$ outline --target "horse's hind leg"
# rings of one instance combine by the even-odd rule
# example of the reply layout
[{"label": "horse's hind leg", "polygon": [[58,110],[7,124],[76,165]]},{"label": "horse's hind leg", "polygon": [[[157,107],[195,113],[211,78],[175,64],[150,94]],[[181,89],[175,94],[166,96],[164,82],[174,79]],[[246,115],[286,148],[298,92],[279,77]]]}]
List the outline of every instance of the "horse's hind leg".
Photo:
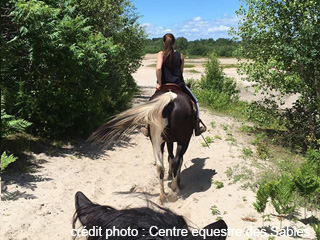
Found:
[{"label": "horse's hind leg", "polygon": [[168,158],[169,168],[168,175],[168,179],[171,180],[173,176],[172,171],[172,166],[173,162],[172,162],[174,158],[173,151],[173,142],[167,142]]},{"label": "horse's hind leg", "polygon": [[180,176],[181,168],[183,161],[183,156],[186,151],[188,144],[179,144],[178,142],[178,145],[175,158],[173,160],[173,170],[174,178],[172,182],[172,188],[174,191],[180,188]]},{"label": "horse's hind leg", "polygon": [[163,156],[164,147],[165,143],[161,136],[161,131],[160,133],[156,130],[158,130],[156,127],[152,128],[151,126],[150,131],[151,137],[154,155],[156,163],[157,171],[159,179],[160,187],[160,201],[163,202],[166,200],[166,196],[165,196],[163,180],[164,176]]}]

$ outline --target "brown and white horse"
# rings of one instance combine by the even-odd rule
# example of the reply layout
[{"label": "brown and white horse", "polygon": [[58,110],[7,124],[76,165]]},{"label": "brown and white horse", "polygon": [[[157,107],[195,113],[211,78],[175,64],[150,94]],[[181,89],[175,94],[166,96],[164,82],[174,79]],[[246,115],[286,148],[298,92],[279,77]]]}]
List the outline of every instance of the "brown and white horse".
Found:
[{"label": "brown and white horse", "polygon": [[[180,177],[180,173],[184,155],[188,147],[195,125],[195,115],[190,97],[181,91],[177,90],[161,90],[156,92],[150,99],[150,101],[134,107],[121,113],[110,121],[103,125],[95,132],[90,136],[89,140],[103,142],[108,144],[126,134],[130,133],[140,126],[149,125],[150,138],[152,143],[154,156],[156,161],[157,170],[160,183],[160,200],[163,201],[166,199],[163,182],[164,174],[163,155],[165,143],[167,143],[169,167],[169,178],[173,177],[173,181],[171,186],[174,191],[179,189]],[[173,143],[177,141],[177,147],[175,157],[173,153]]]}]

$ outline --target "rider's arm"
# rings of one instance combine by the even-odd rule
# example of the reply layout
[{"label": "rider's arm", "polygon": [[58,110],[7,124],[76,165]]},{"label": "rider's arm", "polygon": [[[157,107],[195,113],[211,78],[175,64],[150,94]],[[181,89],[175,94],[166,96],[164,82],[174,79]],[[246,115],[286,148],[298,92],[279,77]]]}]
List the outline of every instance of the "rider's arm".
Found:
[{"label": "rider's arm", "polygon": [[161,79],[162,71],[161,71],[163,60],[163,53],[161,50],[157,55],[156,73],[157,81],[157,87],[156,87],[159,91],[161,84]]},{"label": "rider's arm", "polygon": [[184,65],[184,57],[182,53],[181,54],[181,72],[183,75]]}]

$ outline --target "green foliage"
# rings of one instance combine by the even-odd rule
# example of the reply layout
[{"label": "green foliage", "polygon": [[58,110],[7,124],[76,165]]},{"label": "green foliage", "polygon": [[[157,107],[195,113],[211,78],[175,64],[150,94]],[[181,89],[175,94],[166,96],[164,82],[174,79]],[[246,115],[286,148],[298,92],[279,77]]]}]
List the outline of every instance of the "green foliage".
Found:
[{"label": "green foliage", "polygon": [[1,88],[6,90],[8,113],[21,117],[33,123],[32,131],[40,135],[57,137],[64,136],[86,136],[109,117],[127,107],[137,90],[132,74],[139,67],[143,52],[144,32],[137,22],[137,16],[131,3],[127,0],[107,1],[97,0],[57,1],[21,0],[15,1],[5,0],[4,4],[6,11],[3,17],[4,28],[1,40]]},{"label": "green foliage", "polygon": [[186,38],[182,37],[178,37],[175,42],[175,44],[177,51],[184,52],[187,50],[188,46],[188,40]]},{"label": "green foliage", "polygon": [[293,202],[293,188],[292,179],[289,175],[285,174],[283,174],[279,180],[275,182],[271,182],[270,185],[270,192],[271,200],[272,204],[279,215],[287,215],[291,213],[292,213],[295,208],[295,206]]},{"label": "green foliage", "polygon": [[240,65],[240,73],[246,74],[249,81],[253,81],[257,84],[257,88],[267,91],[272,90],[276,90],[282,94],[299,94],[300,98],[292,109],[288,110],[287,117],[287,127],[291,135],[291,141],[298,145],[304,145],[305,149],[308,145],[314,146],[320,137],[320,83],[319,79],[320,75],[320,40],[320,23],[319,19],[320,5],[318,1],[308,0],[286,1],[261,1],[245,0],[246,6],[241,6],[237,14],[241,19],[238,25],[238,29],[232,31],[241,42],[237,52],[244,58],[250,60]]},{"label": "green foliage", "polygon": [[215,183],[217,189],[223,188],[224,186],[223,182],[217,181]]},{"label": "green foliage", "polygon": [[[176,49],[181,52],[188,56],[201,56],[205,57],[209,56],[211,52],[215,51],[219,57],[232,57],[234,51],[238,48],[238,43],[230,39],[218,38],[220,39],[215,40],[211,38],[192,41],[188,41],[185,37],[178,37],[175,43]],[[151,39],[147,39],[145,43],[145,53],[156,53],[163,50],[163,42],[162,38],[153,38]]]},{"label": "green foliage", "polygon": [[260,184],[256,195],[256,202],[252,203],[256,211],[262,214],[263,213],[264,213],[268,199],[270,195],[270,189],[268,185],[269,184],[262,183],[264,184]]},{"label": "green foliage", "polygon": [[304,197],[308,197],[313,194],[316,189],[320,187],[320,181],[318,177],[316,176],[314,167],[313,163],[309,162],[307,162],[301,166],[297,171],[295,174],[294,178],[294,182],[297,189],[300,194]]},{"label": "green foliage", "polygon": [[220,215],[220,210],[216,207],[218,206],[214,205],[210,207],[210,208],[212,215]]},{"label": "green foliage", "polygon": [[7,155],[6,152],[3,152],[1,156],[1,173],[5,172],[5,170],[8,166],[10,164],[16,161],[18,159],[15,157],[11,154],[12,155]]},{"label": "green foliage", "polygon": [[16,118],[14,116],[10,115],[7,114],[5,108],[5,101],[4,96],[1,91],[1,138],[2,140],[10,135],[20,132],[23,132],[25,129],[26,128],[31,125],[31,123],[22,119]]},{"label": "green foliage", "polygon": [[316,234],[316,239],[319,240],[320,240],[320,221],[319,223],[315,224],[317,223],[312,224],[312,226]]},{"label": "green foliage", "polygon": [[248,103],[242,110],[243,115],[246,119],[247,120],[255,123],[265,127],[271,127],[277,129],[281,128],[282,126],[282,119],[283,117],[278,110],[278,105],[273,102],[267,101],[262,102],[258,102],[254,101],[255,102]]},{"label": "green foliage", "polygon": [[220,66],[215,53],[212,53],[209,58],[208,62],[206,64],[205,75],[203,75],[198,85],[193,86],[195,87],[194,92],[200,101],[207,105],[217,109],[223,108],[227,106],[232,102],[238,100],[238,92],[239,92],[236,88],[236,84],[234,80],[225,76]]},{"label": "green foliage", "polygon": [[214,143],[214,138],[209,136],[206,136],[205,138],[205,142],[203,142],[201,143],[203,147],[206,147],[208,143],[208,145],[209,145],[213,143]]},{"label": "green foliage", "polygon": [[320,178],[320,148],[316,149],[309,148],[306,154],[307,160],[307,161],[313,165],[314,169],[316,175]]},{"label": "green foliage", "polygon": [[248,158],[252,157],[253,153],[252,149],[249,147],[248,148],[244,147],[242,149],[242,154],[244,158]]}]

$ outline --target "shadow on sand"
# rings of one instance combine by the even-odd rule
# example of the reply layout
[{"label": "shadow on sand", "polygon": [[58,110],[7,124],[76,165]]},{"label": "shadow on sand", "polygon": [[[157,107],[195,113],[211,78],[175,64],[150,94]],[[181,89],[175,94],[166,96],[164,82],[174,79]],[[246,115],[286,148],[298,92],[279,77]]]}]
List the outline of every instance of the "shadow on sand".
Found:
[{"label": "shadow on sand", "polygon": [[185,199],[189,197],[194,193],[199,192],[204,192],[208,190],[211,186],[212,185],[211,180],[213,176],[218,173],[215,170],[211,169],[204,169],[205,160],[209,158],[195,158],[190,161],[194,164],[193,165],[185,169],[181,172],[181,181],[182,189],[180,192],[182,198]]}]

